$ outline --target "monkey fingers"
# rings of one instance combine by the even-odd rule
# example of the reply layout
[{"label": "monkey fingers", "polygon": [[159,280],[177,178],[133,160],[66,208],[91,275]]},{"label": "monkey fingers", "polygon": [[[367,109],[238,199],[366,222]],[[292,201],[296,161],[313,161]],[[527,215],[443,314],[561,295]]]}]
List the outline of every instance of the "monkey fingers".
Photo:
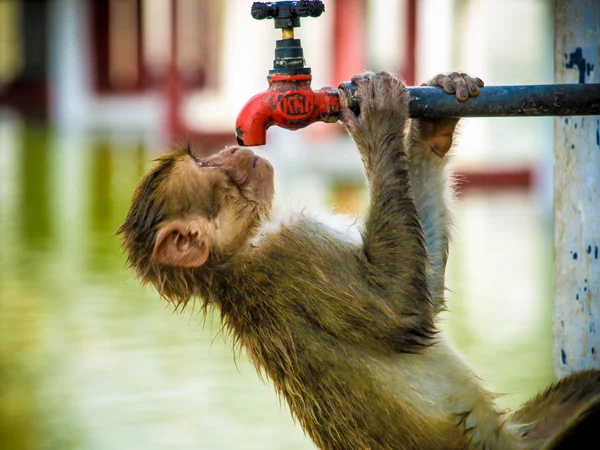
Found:
[{"label": "monkey fingers", "polygon": [[[401,140],[404,133],[404,125],[408,117],[408,95],[405,84],[387,72],[374,73],[370,71],[353,77],[352,81],[357,87],[356,95],[360,108],[360,113],[358,117],[353,111],[346,107],[342,108],[340,119],[347,131],[355,141],[359,150],[368,166],[373,158],[379,159],[381,153],[379,144],[374,145],[373,139],[381,139],[384,135],[393,140],[397,139]],[[342,104],[346,104],[348,93],[341,90]]]},{"label": "monkey fingers", "polygon": [[388,72],[380,72],[376,74],[372,72],[366,72],[362,74],[353,76],[351,80],[358,88],[358,96],[362,114],[368,115],[384,109],[389,110],[404,111],[402,101],[406,94],[406,89],[403,83]]},{"label": "monkey fingers", "polygon": [[[436,155],[442,157],[451,149],[453,134],[459,118],[426,118],[417,120],[421,139]],[[434,77],[427,83],[423,83],[422,86],[438,86],[443,88],[446,93],[452,94],[456,95],[457,100],[464,101],[471,97],[476,97],[479,93],[479,88],[483,87],[484,83],[480,78],[472,77],[465,73],[454,72],[447,75],[441,74]]]},{"label": "monkey fingers", "polygon": [[422,84],[422,86],[439,86],[443,88],[445,92],[452,94],[455,93],[456,97],[459,101],[465,101],[470,97],[476,97],[479,93],[479,88],[484,86],[484,82],[479,77],[472,77],[465,73],[454,72],[447,75],[441,74],[437,75],[427,83]]}]

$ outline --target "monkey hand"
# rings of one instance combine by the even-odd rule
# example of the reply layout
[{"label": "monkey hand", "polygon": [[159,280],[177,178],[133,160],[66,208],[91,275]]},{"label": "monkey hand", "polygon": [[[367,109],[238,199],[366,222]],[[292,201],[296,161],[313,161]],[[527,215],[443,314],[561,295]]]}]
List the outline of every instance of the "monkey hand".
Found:
[{"label": "monkey hand", "polygon": [[[412,121],[418,128],[422,142],[428,147],[437,155],[441,157],[445,156],[451,147],[453,135],[459,118],[424,118]],[[454,72],[448,75],[440,74],[431,79],[428,83],[423,83],[422,86],[438,86],[443,88],[446,93],[455,94],[458,101],[466,101],[470,97],[476,97],[479,93],[479,88],[484,86],[484,82],[480,78],[472,77],[464,73]]]},{"label": "monkey hand", "polygon": [[[376,140],[393,138],[397,136],[390,136],[390,132],[397,133],[400,139],[403,135],[404,125],[408,117],[408,95],[404,83],[387,72],[380,72],[376,74],[371,72],[367,72],[352,77],[352,82],[358,87],[357,94],[361,114],[357,115],[347,107],[342,109],[340,116],[341,121],[351,136],[356,142],[359,149],[364,157],[364,152],[378,146]],[[348,93],[341,90],[342,104],[348,104]]]}]

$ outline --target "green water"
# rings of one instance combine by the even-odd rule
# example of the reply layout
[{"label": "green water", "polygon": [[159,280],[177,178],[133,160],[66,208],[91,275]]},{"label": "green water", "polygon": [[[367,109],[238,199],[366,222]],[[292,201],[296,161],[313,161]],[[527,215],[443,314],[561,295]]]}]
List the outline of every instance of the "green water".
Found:
[{"label": "green water", "polygon": [[[0,121],[0,449],[309,449],[313,447],[266,382],[260,381],[243,355],[233,355],[228,340],[219,333],[219,324],[212,317],[204,324],[197,310],[173,313],[150,288],[143,291],[124,268],[125,261],[114,233],[124,218],[133,189],[156,152],[131,137],[93,139],[88,136],[63,136],[24,124]],[[518,197],[464,199],[457,211],[458,234],[453,247],[449,281],[451,314],[444,318],[443,327],[457,347],[463,351],[492,389],[511,394],[500,399],[502,406],[515,406],[551,381],[551,239],[542,219],[531,212],[533,199]],[[525,237],[497,224],[503,220],[512,224],[511,214],[527,222]],[[523,264],[525,273],[510,272],[514,265]],[[523,225],[518,221],[512,225],[517,232]]]}]

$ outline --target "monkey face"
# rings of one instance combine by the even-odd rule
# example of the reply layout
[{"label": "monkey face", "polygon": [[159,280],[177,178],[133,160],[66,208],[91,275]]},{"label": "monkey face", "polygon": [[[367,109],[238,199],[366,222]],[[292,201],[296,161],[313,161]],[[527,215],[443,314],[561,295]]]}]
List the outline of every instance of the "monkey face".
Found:
[{"label": "monkey face", "polygon": [[[161,280],[166,280],[171,272],[184,276],[183,270],[198,270],[211,261],[218,263],[234,256],[247,248],[251,239],[263,220],[269,216],[274,191],[273,184],[273,168],[269,163],[246,148],[231,147],[205,159],[197,158],[189,149],[175,151],[158,159],[158,163],[142,180],[136,189],[126,221],[120,229],[130,263],[144,280],[155,284]],[[169,295],[179,296],[179,292],[173,292]]]},{"label": "monkey face", "polygon": [[231,147],[205,159],[196,158],[191,152],[177,161],[171,174],[164,185],[165,207],[169,218],[158,225],[158,232],[152,257],[154,261],[161,264],[185,267],[197,267],[203,265],[211,255],[214,259],[225,259],[242,250],[259,222],[270,210],[273,194],[273,170],[270,164],[247,148]]},{"label": "monkey face", "polygon": [[234,185],[238,188],[241,195],[248,201],[255,204],[259,207],[265,204],[270,208],[274,190],[273,187],[273,169],[269,162],[258,156],[250,149],[239,147],[230,147],[204,160],[195,160],[196,165],[202,170],[218,169],[223,171]]},{"label": "monkey face", "polygon": [[194,161],[197,167],[199,180],[205,180],[210,184],[209,188],[212,192],[211,220],[209,225],[213,247],[213,256],[221,260],[227,258],[243,249],[261,222],[269,215],[274,194],[273,177],[273,169],[270,163],[256,155],[250,149],[238,147],[230,147],[208,158]]}]

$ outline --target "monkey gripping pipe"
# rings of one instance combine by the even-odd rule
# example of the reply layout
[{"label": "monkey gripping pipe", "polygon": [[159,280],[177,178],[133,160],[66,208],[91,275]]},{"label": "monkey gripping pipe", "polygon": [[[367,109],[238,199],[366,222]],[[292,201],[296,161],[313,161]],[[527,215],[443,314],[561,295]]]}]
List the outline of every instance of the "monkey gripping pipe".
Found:
[{"label": "monkey gripping pipe", "polygon": [[[258,20],[270,18],[274,19],[275,28],[282,29],[282,39],[276,41],[274,65],[268,76],[268,89],[252,97],[244,106],[237,117],[235,130],[239,146],[257,146],[266,144],[266,129],[273,125],[292,130],[303,128],[317,121],[333,123],[337,121],[342,106],[346,106],[359,114],[357,86],[350,82],[342,82],[337,90],[329,86],[313,92],[311,85],[311,69],[306,67],[300,40],[294,38],[294,28],[300,27],[300,17],[318,17],[325,11],[324,4],[319,0],[299,0],[301,1],[255,2],[251,7],[251,16]],[[563,84],[559,85],[489,86],[480,89],[479,95],[466,102],[460,102],[453,96],[446,94],[440,87],[409,87],[409,117],[493,117],[518,116],[600,115],[600,84]],[[348,93],[348,105],[341,105],[338,89],[342,89]]]}]

